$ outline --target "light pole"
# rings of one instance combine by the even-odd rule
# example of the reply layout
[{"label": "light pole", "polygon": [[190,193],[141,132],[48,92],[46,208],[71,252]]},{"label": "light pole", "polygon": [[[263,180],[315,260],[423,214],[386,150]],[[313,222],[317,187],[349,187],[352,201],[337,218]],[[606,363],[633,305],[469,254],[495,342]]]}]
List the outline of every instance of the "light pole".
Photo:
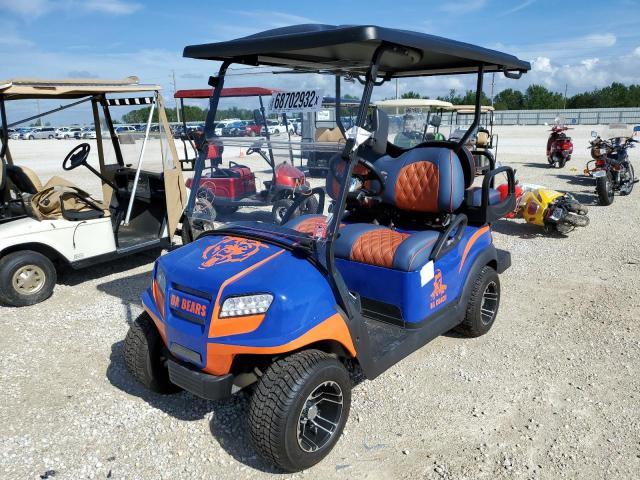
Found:
[{"label": "light pole", "polygon": [[175,93],[177,92],[177,88],[175,74],[175,70],[172,70],[172,84],[174,96],[175,107],[177,120],[178,124],[180,123],[180,110],[178,106],[178,101],[176,97],[175,99]]}]

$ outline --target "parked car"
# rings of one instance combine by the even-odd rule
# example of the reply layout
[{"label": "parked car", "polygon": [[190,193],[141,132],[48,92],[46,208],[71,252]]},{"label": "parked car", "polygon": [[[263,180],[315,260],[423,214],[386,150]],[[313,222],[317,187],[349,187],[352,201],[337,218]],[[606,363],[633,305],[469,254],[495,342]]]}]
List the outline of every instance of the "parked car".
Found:
[{"label": "parked car", "polygon": [[32,128],[20,127],[22,128],[19,128],[15,129],[14,133],[9,134],[9,138],[15,140],[20,139],[24,139],[23,134],[24,134],[32,130]]},{"label": "parked car", "polygon": [[[267,123],[269,134],[273,135],[277,135],[281,133],[287,133],[287,127],[283,124],[278,121],[272,120],[267,120]],[[294,133],[294,127],[289,122],[288,126],[288,130],[292,133]],[[265,134],[263,126],[260,133]]]},{"label": "parked car", "polygon": [[252,137],[257,136],[261,134],[262,126],[254,121],[250,121],[246,122],[244,135]]},{"label": "parked car", "polygon": [[67,139],[70,137],[69,132],[70,128],[68,127],[60,127],[55,130],[55,138],[58,139]]},{"label": "parked car", "polygon": [[222,128],[222,136],[243,136],[245,133],[245,129],[247,122],[245,121],[236,121],[226,125],[226,126]]},{"label": "parked car", "polygon": [[133,126],[127,125],[122,125],[124,126],[119,126],[115,128],[115,133],[118,134],[128,133],[132,133],[136,132],[136,130]]},{"label": "parked car", "polygon": [[27,132],[23,138],[31,140],[40,139],[51,139],[55,137],[55,129],[51,127],[39,127]]},{"label": "parked car", "polygon": [[75,132],[74,130],[74,138],[78,139],[82,139],[87,138],[85,134],[94,129],[91,127],[84,127]]},{"label": "parked car", "polygon": [[97,138],[95,129],[94,128],[90,128],[83,132],[83,134],[82,138],[85,139],[95,139]]},{"label": "parked car", "polygon": [[240,121],[237,119],[232,119],[230,120],[224,120],[217,123],[215,127],[214,132],[216,136],[221,136],[223,135],[222,130],[228,125],[236,121]]}]

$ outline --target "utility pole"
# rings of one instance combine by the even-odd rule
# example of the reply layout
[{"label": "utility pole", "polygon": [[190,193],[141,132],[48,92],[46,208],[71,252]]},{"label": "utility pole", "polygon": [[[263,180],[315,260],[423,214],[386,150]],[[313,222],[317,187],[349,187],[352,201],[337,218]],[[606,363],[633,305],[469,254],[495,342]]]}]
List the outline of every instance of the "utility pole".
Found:
[{"label": "utility pole", "polygon": [[399,93],[398,78],[396,78],[395,81],[395,99],[397,100],[399,97]]},{"label": "utility pole", "polygon": [[564,100],[564,104],[563,109],[566,110],[567,96],[567,94],[568,84],[565,84]]},{"label": "utility pole", "polygon": [[175,74],[175,70],[172,70],[172,84],[174,96],[175,106],[176,114],[177,118],[177,122],[180,123],[180,110],[178,106],[178,100],[175,96],[177,89]]}]

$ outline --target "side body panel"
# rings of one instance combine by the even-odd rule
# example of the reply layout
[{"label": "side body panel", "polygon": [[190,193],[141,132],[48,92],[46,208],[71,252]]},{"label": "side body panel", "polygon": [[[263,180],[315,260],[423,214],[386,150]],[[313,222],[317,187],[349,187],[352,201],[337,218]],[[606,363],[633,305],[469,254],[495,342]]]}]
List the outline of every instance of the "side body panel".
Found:
[{"label": "side body panel", "polygon": [[115,242],[110,218],[101,218],[78,222],[63,220],[46,220],[40,221],[26,217],[0,226],[0,253],[8,248],[28,244],[39,244],[44,245],[56,251],[69,263],[113,252],[116,250]]}]

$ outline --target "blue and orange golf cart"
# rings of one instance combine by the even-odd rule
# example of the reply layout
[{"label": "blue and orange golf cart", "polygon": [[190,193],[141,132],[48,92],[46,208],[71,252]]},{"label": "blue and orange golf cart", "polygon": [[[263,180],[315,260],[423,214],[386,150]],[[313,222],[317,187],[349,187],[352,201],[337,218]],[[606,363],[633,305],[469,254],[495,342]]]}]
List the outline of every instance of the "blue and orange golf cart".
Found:
[{"label": "blue and orange golf cart", "polygon": [[[167,393],[181,388],[207,399],[221,399],[253,384],[248,423],[253,444],[262,457],[288,472],[310,467],[324,458],[338,441],[348,417],[354,376],[372,379],[441,334],[453,329],[471,338],[488,332],[496,317],[500,300],[499,274],[510,265],[509,253],[498,251],[492,242],[491,223],[515,208],[513,170],[502,166],[486,174],[482,187],[473,187],[475,161],[464,145],[478,123],[484,72],[501,72],[514,79],[530,69],[529,63],[507,54],[426,34],[371,26],[300,25],[268,31],[233,41],[185,47],[185,57],[222,61],[219,73],[208,82],[214,87],[205,128],[210,139],[219,99],[229,65],[267,66],[281,77],[288,68],[302,86],[312,74],[338,75],[359,81],[363,86],[356,124],[347,131],[346,143],[330,162],[326,183],[330,212],[299,216],[282,225],[246,221],[203,233],[197,240],[157,259],[151,287],[143,295],[144,312],[132,325],[125,342],[125,360],[134,378],[153,391]],[[403,149],[388,141],[388,118],[381,109],[368,109],[374,88],[394,78],[473,73],[477,76],[475,119],[459,142],[428,141]],[[269,109],[313,108],[317,90],[276,93]],[[492,176],[506,174],[509,186],[503,200],[490,186]]]}]

